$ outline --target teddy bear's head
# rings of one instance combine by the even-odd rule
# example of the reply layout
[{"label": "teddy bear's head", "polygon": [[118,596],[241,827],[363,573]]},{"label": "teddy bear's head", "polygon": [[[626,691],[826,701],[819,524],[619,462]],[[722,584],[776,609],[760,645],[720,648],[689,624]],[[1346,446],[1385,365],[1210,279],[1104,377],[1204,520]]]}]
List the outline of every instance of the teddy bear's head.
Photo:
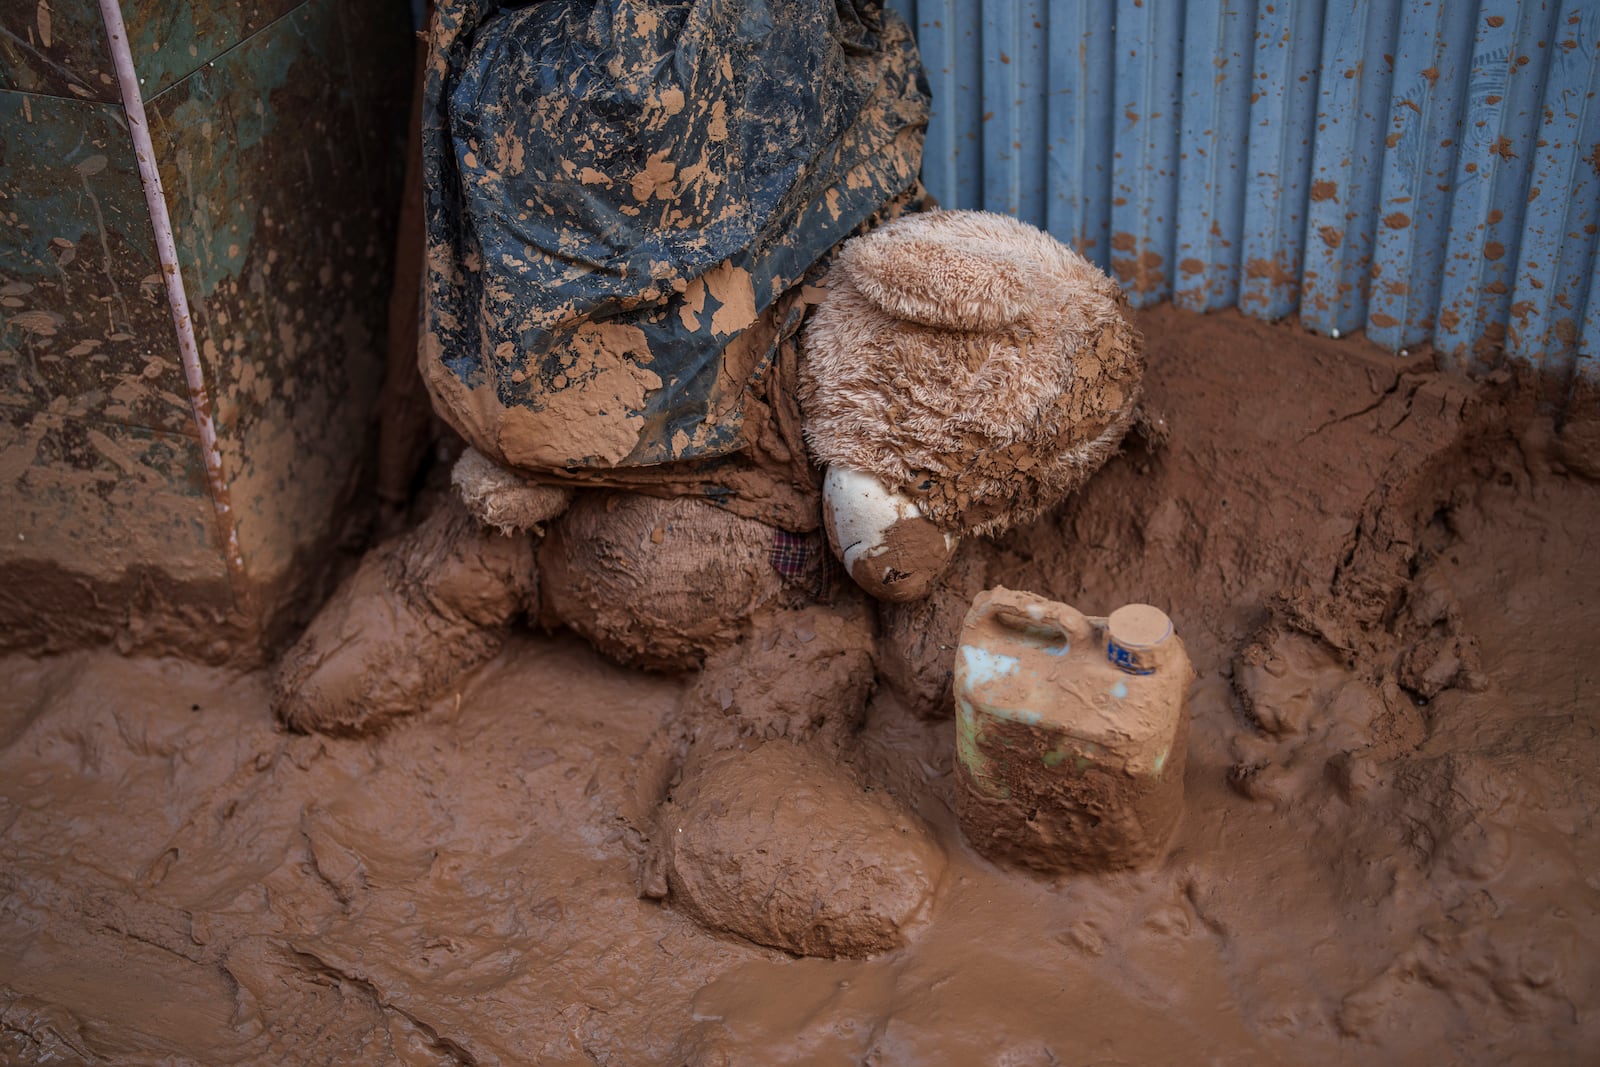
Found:
[{"label": "teddy bear's head", "polygon": [[807,443],[817,461],[828,468],[824,505],[830,541],[857,582],[882,599],[907,600],[924,595],[963,535],[997,533],[1057,504],[1111,456],[1132,419],[1142,377],[1141,338],[1126,316],[1127,304],[1115,282],[1077,253],[1033,226],[985,211],[938,211],[902,217],[845,244],[827,278],[828,295],[805,328],[800,396]]}]

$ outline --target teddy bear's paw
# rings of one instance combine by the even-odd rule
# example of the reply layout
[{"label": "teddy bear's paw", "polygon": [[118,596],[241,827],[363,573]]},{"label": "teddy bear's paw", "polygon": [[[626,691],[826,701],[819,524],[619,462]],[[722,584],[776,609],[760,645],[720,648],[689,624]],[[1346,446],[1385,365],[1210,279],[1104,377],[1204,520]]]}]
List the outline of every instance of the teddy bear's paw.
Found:
[{"label": "teddy bear's paw", "polygon": [[418,710],[500,649],[509,621],[530,605],[536,589],[531,542],[527,534],[506,536],[485,529],[458,504],[451,501],[410,532],[369,552],[353,575],[336,591],[299,639],[280,659],[273,678],[273,704],[276,715],[293,730],[348,734],[368,732],[398,717]]},{"label": "teddy bear's paw", "polygon": [[513,472],[496,464],[475,449],[468,447],[460,456],[452,469],[451,482],[470,512],[483,524],[506,534],[524,531],[542,534],[544,525],[567,510],[572,495],[571,489],[528,482]]},{"label": "teddy bear's paw", "polygon": [[758,615],[747,638],[734,647],[712,655],[679,706],[679,717],[701,742],[734,744],[748,739],[805,741],[819,735],[832,739],[843,737],[858,727],[874,682],[872,614],[860,597],[825,606],[812,605],[796,610],[773,610]]},{"label": "teddy bear's paw", "polygon": [[921,820],[888,794],[865,791],[850,772],[817,747],[774,741],[750,751],[722,751],[692,766],[659,817],[657,862],[670,902],[708,928],[803,956],[862,957],[898,948],[929,914],[946,857]]}]

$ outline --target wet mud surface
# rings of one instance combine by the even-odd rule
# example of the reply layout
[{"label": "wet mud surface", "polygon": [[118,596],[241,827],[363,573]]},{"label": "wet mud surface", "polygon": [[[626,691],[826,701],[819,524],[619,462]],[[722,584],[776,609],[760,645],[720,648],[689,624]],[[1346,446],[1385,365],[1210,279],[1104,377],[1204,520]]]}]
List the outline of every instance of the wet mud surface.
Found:
[{"label": "wet mud surface", "polygon": [[[0,1062],[729,1064],[1580,1063],[1600,1044],[1600,737],[1594,705],[1600,686],[1600,486],[1567,473],[1574,437],[1482,390],[1407,363],[1226,314],[1202,320],[1161,309],[1139,319],[1149,340],[1148,401],[1168,431],[1159,447],[1135,440],[1060,511],[985,547],[969,540],[949,581],[1030,590],[1096,614],[1139,600],[1169,612],[1195,666],[1183,821],[1165,860],[1145,871],[1049,880],[996,869],[967,848],[954,821],[953,720],[926,717],[941,624],[957,611],[934,611],[888,655],[908,697],[880,683],[858,731],[839,744],[840,781],[868,782],[883,804],[914,819],[923,894],[899,948],[865,959],[804,959],[704,930],[683,912],[641,895],[640,791],[652,735],[693,682],[612,666],[575,638],[525,632],[428,712],[364,741],[290,735],[273,727],[266,675],[100,653],[0,663]],[[768,766],[768,744],[737,792],[800,788]],[[682,801],[716,815],[710,793]]]}]

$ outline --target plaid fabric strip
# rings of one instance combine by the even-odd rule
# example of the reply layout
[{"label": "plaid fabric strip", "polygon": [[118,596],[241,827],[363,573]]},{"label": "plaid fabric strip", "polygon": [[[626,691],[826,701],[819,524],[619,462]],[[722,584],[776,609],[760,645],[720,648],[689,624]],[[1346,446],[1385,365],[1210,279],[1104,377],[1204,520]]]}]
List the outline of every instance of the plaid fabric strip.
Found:
[{"label": "plaid fabric strip", "polygon": [[782,530],[775,530],[769,556],[770,564],[787,580],[793,582],[803,582],[808,568],[812,563],[813,546],[812,538]]},{"label": "plaid fabric strip", "polygon": [[789,584],[803,590],[818,603],[830,602],[835,583],[838,567],[822,533],[796,534],[781,530],[774,530],[769,557],[770,564]]}]

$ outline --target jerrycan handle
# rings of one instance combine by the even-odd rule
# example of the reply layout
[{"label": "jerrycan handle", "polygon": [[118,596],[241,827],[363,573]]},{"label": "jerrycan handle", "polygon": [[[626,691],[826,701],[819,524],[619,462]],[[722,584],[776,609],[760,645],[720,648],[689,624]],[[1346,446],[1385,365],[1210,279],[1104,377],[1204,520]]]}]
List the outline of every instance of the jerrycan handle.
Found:
[{"label": "jerrycan handle", "polygon": [[1104,620],[1089,617],[1067,605],[1040,600],[1030,604],[1024,609],[1006,603],[990,608],[990,616],[1006,627],[1021,633],[1042,631],[1060,636],[1070,643],[1085,643],[1094,640]]}]

